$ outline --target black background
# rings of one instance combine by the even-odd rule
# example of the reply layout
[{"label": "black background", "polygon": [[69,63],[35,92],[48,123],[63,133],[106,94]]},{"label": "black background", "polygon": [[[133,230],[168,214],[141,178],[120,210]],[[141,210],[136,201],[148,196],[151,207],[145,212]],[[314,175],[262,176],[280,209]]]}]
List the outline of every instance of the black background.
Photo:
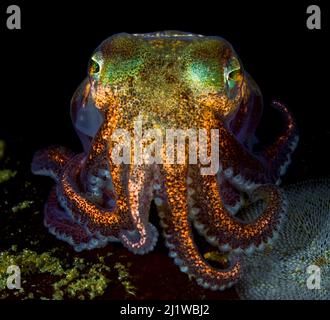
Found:
[{"label": "black background", "polygon": [[[0,10],[1,66],[0,137],[21,144],[28,162],[35,150],[55,143],[65,145],[79,152],[80,148],[79,142],[74,133],[69,114],[69,105],[71,97],[76,88],[86,75],[86,67],[90,55],[100,42],[112,34],[119,32],[149,32],[169,29],[173,29],[223,37],[231,43],[240,57],[246,69],[258,83],[264,95],[266,109],[272,99],[278,99],[286,103],[293,112],[298,122],[301,137],[300,148],[296,154],[296,166],[303,168],[304,176],[319,177],[329,173],[328,164],[330,157],[326,154],[330,133],[328,105],[329,50],[327,45],[329,41],[329,22],[330,13],[324,1],[311,2],[307,1],[298,1],[289,5],[288,1],[257,2],[253,1],[219,1],[182,2],[156,1],[151,3],[118,1],[50,1],[46,3],[25,1],[14,3],[20,5],[22,12],[22,30],[6,30],[6,8],[11,2],[5,3],[1,0]],[[322,11],[322,30],[308,30],[306,26],[306,7],[311,4],[319,4]],[[274,133],[280,130],[271,116],[266,126],[268,131]]]},{"label": "black background", "polygon": [[[299,127],[301,139],[287,178],[287,182],[330,176],[328,148],[330,139],[328,90],[329,80],[329,24],[330,12],[324,1],[247,1],[213,1],[185,2],[155,1],[151,3],[118,1],[32,1],[0,1],[0,139],[6,140],[10,154],[22,162],[28,172],[33,153],[37,150],[53,144],[65,145],[78,152],[82,150],[71,123],[69,109],[71,96],[86,74],[89,56],[101,41],[115,33],[122,32],[137,33],[173,29],[223,37],[231,43],[243,62],[245,68],[257,82],[263,92],[266,110],[263,125],[265,136],[275,134],[280,130],[276,117],[268,110],[271,99],[277,99],[287,104],[295,116]],[[22,30],[6,30],[6,7],[11,4],[19,4],[22,10]],[[322,30],[308,30],[306,26],[306,7],[312,4],[319,4],[322,11]],[[50,182],[45,182],[45,192],[49,192]],[[48,180],[41,176],[39,182]]]}]

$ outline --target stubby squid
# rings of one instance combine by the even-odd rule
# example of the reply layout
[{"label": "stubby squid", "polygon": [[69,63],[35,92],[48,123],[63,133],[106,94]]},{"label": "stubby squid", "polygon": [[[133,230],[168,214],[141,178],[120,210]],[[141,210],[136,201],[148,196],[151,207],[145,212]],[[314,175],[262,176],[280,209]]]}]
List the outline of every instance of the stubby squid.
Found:
[{"label": "stubby squid", "polygon": [[[153,250],[158,236],[158,231],[149,221],[150,201],[155,200],[169,254],[182,271],[194,277],[201,286],[215,290],[222,290],[233,285],[239,277],[241,271],[239,255],[241,251],[251,252],[255,249],[262,250],[266,242],[276,236],[280,222],[286,210],[285,196],[277,186],[290,161],[290,157],[298,142],[297,130],[293,117],[284,105],[274,101],[273,106],[282,114],[285,131],[270,145],[259,151],[255,151],[255,133],[262,114],[262,96],[258,87],[243,67],[237,55],[229,43],[225,39],[172,31],[144,34],[117,34],[104,41],[95,51],[90,60],[87,77],[74,94],[71,106],[72,121],[85,150],[77,156],[63,147],[53,147],[37,152],[32,162],[32,171],[36,174],[51,176],[56,182],[45,208],[45,224],[57,238],[67,241],[78,251],[105,246],[110,241],[119,241],[134,253],[143,254]],[[134,135],[134,123],[139,119],[143,119],[143,129],[157,129],[159,133],[167,129],[203,129],[208,132],[216,128],[219,133],[219,171],[212,175],[201,175],[201,162],[191,163],[116,163],[111,156],[114,148],[113,133],[119,129]],[[195,243],[192,232],[193,226],[212,245],[229,254],[229,266],[225,269],[212,267],[201,255]],[[253,221],[243,221],[235,215],[243,205],[260,200],[264,201],[264,211]],[[153,142],[145,141],[146,147]],[[211,147],[208,139],[207,150]]]}]

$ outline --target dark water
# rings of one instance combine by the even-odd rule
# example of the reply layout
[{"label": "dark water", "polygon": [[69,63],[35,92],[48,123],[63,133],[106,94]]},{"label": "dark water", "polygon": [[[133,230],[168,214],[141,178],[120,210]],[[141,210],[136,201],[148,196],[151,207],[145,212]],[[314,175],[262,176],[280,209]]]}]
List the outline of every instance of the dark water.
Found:
[{"label": "dark water", "polygon": [[[243,6],[223,4],[210,4],[199,7],[191,6],[184,8],[164,4],[150,11],[142,4],[135,4],[129,9],[117,3],[108,7],[101,2],[85,5],[78,2],[71,6],[57,1],[50,5],[22,3],[22,31],[1,30],[1,79],[0,138],[6,142],[6,153],[0,168],[18,170],[17,176],[0,186],[0,250],[6,250],[15,243],[21,250],[29,244],[34,250],[41,252],[57,247],[71,255],[76,255],[71,248],[48,234],[42,223],[42,208],[52,184],[48,178],[31,176],[30,164],[34,151],[53,144],[61,144],[77,152],[81,151],[80,143],[74,132],[69,115],[69,104],[73,92],[85,76],[89,56],[98,44],[113,33],[122,32],[148,32],[167,29],[174,29],[224,37],[233,45],[247,70],[260,86],[265,98],[265,113],[259,134],[267,141],[281,131],[277,116],[267,109],[271,99],[277,99],[286,103],[295,116],[299,127],[300,142],[287,176],[282,183],[291,183],[312,178],[329,176],[330,156],[328,152],[330,136],[328,94],[329,49],[325,44],[329,34],[325,19],[323,29],[319,31],[308,31],[305,26],[305,14],[306,4],[302,2],[289,8],[283,3]],[[139,293],[134,298],[143,299],[210,299],[237,298],[233,289],[223,293],[204,290],[188,279],[186,275],[180,272],[168,256],[161,238],[154,252],[143,256],[137,256],[116,245],[110,245],[104,249],[77,255],[91,261],[99,254],[109,251],[113,252],[112,260],[120,259],[125,263],[130,263],[130,273]],[[113,285],[114,290],[108,290],[103,298],[121,299],[129,298],[118,281]],[[14,205],[26,200],[34,200],[33,205],[21,214],[9,214]],[[52,281],[45,274],[29,282],[42,282],[47,293],[47,283]],[[39,238],[39,244],[33,246],[28,242]],[[152,218],[157,224],[157,218],[153,207]]]}]

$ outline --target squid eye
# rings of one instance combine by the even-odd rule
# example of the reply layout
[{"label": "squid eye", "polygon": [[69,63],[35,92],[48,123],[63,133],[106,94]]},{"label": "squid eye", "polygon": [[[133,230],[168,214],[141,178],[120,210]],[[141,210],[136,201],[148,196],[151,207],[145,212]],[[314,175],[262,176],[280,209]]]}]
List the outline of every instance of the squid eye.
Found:
[{"label": "squid eye", "polygon": [[89,76],[90,75],[95,75],[99,73],[100,71],[100,66],[98,62],[92,58],[91,58],[89,62],[88,69]]},{"label": "squid eye", "polygon": [[242,72],[240,67],[237,68],[239,69],[234,69],[228,72],[227,75],[227,80],[226,78],[229,88],[230,89],[234,89],[234,88],[242,79]]},{"label": "squid eye", "polygon": [[238,93],[242,83],[243,77],[244,77],[242,68],[239,62],[236,58],[233,58],[229,63],[225,69],[225,75],[224,73],[228,97],[231,99],[235,98]]}]

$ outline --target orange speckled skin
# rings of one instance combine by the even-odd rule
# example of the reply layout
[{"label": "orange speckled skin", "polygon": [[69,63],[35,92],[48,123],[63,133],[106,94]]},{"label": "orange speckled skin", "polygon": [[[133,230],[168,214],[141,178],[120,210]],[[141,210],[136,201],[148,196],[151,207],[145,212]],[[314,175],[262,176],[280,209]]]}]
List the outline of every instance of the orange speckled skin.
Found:
[{"label": "orange speckled skin", "polygon": [[[243,250],[249,252],[255,249],[262,250],[266,242],[275,235],[286,208],[284,196],[277,186],[297,142],[296,126],[291,115],[285,106],[276,102],[272,104],[282,113],[286,130],[270,146],[256,153],[254,149],[255,133],[262,111],[262,97],[258,87],[244,70],[237,55],[229,43],[218,37],[209,37],[174,31],[133,35],[127,34],[117,34],[104,41],[95,51],[89,64],[88,75],[76,92],[72,100],[71,112],[74,125],[84,147],[84,152],[75,156],[62,147],[52,147],[36,153],[32,166],[33,173],[52,176],[57,182],[56,188],[51,193],[45,212],[45,224],[53,234],[73,245],[77,251],[104,246],[109,241],[120,241],[130,250],[138,254],[142,254],[152,250],[157,240],[158,231],[149,221],[149,209],[152,199],[157,204],[167,247],[180,270],[194,277],[201,286],[215,290],[227,288],[236,283],[240,273],[239,253]],[[121,128],[134,137],[136,121],[143,121],[143,130],[154,129],[165,135],[167,129],[205,129],[208,133],[213,129],[220,130],[218,140],[220,167],[215,175],[201,175],[201,162],[191,164],[187,161],[181,164],[157,163],[149,164],[143,163],[117,164],[111,157],[115,142],[112,134]],[[192,236],[193,226],[212,244],[222,251],[229,252],[229,265],[224,271],[211,266],[201,255]],[[263,200],[265,204],[263,213],[254,221],[247,222],[235,216],[238,210],[258,200]],[[130,157],[134,158],[135,148]]]}]

